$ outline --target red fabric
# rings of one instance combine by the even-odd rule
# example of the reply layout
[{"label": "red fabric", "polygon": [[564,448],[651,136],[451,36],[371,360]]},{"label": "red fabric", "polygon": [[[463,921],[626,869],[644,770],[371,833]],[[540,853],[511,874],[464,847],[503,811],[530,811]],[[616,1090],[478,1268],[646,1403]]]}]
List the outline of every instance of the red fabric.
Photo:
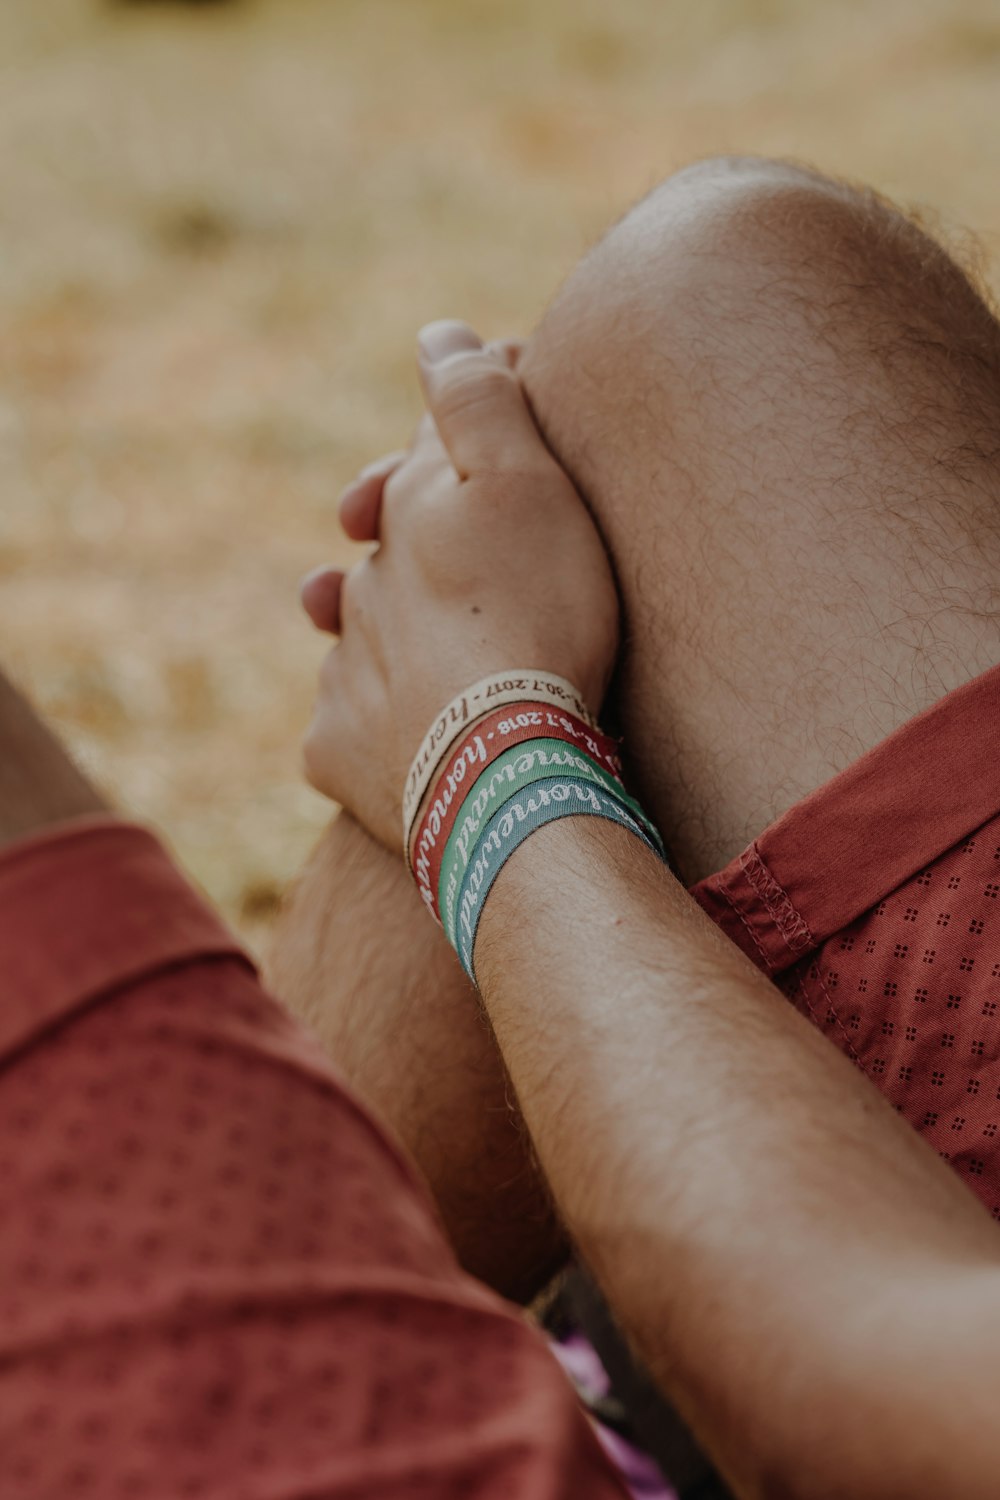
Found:
[{"label": "red fabric", "polygon": [[237,945],[181,879],[151,835],[122,823],[96,821],[57,829],[0,856],[0,1183],[0,1493],[18,1500],[324,1500],[583,1497],[604,1500],[624,1495],[547,1346],[519,1315],[459,1272],[414,1172],[329,1069],[315,1044],[263,991]]},{"label": "red fabric", "polygon": [[695,886],[694,895],[717,923],[844,1052],[959,1171],[972,1189],[1000,1219],[1000,771],[1000,667],[952,693],[788,812],[724,870]]}]

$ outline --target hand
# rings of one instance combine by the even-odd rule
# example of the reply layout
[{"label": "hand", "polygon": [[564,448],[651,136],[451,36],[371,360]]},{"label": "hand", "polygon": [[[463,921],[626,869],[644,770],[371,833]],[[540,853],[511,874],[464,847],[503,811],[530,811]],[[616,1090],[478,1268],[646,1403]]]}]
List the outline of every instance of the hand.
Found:
[{"label": "hand", "polygon": [[420,343],[420,370],[428,410],[411,450],[367,469],[341,500],[342,521],[354,539],[379,537],[377,550],[345,576],[327,568],[310,575],[303,587],[303,603],[316,625],[341,637],[322,665],[317,708],[304,745],[307,773],[313,785],[345,806],[383,843],[398,852],[402,844],[401,801],[407,770],[431,721],[456,693],[491,671],[528,667],[561,675],[574,683],[596,715],[606,690],[618,644],[618,605],[611,570],[599,535],[577,492],[544,445],[509,359],[489,349],[462,323],[437,323],[424,330]]}]

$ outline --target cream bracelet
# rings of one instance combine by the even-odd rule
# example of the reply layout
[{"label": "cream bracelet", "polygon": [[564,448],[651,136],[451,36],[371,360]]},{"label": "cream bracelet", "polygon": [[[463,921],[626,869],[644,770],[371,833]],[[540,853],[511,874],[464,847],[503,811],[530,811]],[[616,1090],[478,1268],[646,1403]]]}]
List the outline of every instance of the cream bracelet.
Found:
[{"label": "cream bracelet", "polygon": [[594,727],[594,721],[576,688],[564,678],[530,669],[514,669],[486,677],[455,697],[434,721],[412,763],[405,783],[403,801],[403,849],[407,859],[415,821],[423,800],[442,762],[458,738],[480,718],[494,709],[511,703],[532,701],[565,708]]}]

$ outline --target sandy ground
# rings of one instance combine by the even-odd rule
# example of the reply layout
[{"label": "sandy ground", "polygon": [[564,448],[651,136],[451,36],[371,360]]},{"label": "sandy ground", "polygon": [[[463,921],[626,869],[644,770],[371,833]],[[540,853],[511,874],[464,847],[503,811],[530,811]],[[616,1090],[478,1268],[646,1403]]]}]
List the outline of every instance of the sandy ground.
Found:
[{"label": "sandy ground", "polygon": [[321,651],[296,609],[297,577],[315,562],[345,555],[334,520],[337,490],[363,461],[405,439],[418,407],[410,354],[416,326],[434,315],[464,315],[488,334],[527,330],[580,250],[633,198],[683,161],[721,149],[787,154],[869,181],[905,202],[935,209],[949,233],[971,229],[988,257],[1000,247],[1000,11],[992,0],[907,0],[903,3],[811,4],[803,0],[614,0],[275,0],[194,12],[165,5],[115,7],[92,0],[0,0],[0,651],[124,806],[164,828],[195,875],[254,942],[261,939],[279,894],[329,813],[299,779],[297,744]]}]

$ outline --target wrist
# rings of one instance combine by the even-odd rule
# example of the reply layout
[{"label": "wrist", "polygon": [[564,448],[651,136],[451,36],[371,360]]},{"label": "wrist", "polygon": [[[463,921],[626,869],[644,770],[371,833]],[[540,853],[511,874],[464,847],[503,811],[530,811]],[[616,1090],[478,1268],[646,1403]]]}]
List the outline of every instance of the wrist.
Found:
[{"label": "wrist", "polygon": [[403,813],[404,853],[408,855],[415,822],[449,752],[476,723],[495,710],[528,701],[576,714],[587,724],[593,725],[594,721],[577,688],[567,679],[533,668],[515,668],[495,672],[476,681],[454,696],[432,721],[410,766],[403,791],[402,809]]},{"label": "wrist", "polygon": [[[496,880],[481,916],[475,951],[477,980],[490,1014],[501,994],[537,995],[539,988],[563,978],[576,953],[587,966],[598,949],[607,960],[626,951],[636,963],[650,957],[651,915],[663,920],[674,892],[684,901],[691,900],[658,854],[626,828],[598,818],[573,818],[557,821],[537,831],[509,858]],[[572,934],[587,934],[587,943],[577,943]],[[524,984],[529,969],[532,983]]]},{"label": "wrist", "polygon": [[[481,681],[455,699],[433,723],[410,770],[404,804],[406,857],[425,905],[441,923],[469,978],[476,980],[474,959],[479,922],[498,875],[522,844],[551,823],[582,818],[620,826],[662,859],[666,857],[658,832],[623,785],[617,744],[578,714],[585,713],[578,690],[571,683],[539,674],[513,672]],[[498,695],[503,707],[490,710]],[[473,706],[487,710],[474,718]]]}]

